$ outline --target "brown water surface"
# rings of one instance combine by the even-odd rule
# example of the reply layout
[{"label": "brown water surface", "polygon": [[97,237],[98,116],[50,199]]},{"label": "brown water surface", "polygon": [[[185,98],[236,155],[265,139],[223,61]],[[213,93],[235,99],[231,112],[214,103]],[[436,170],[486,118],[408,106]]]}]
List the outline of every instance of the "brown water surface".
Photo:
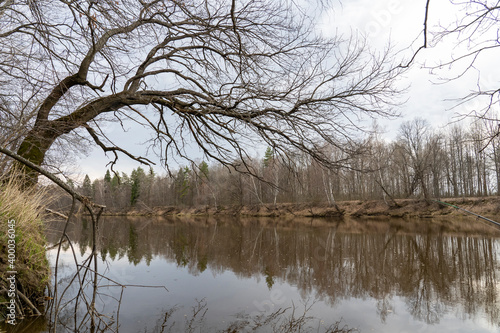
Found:
[{"label": "brown water surface", "polygon": [[[463,234],[450,222],[390,220],[382,221],[354,221],[251,219],[217,219],[209,218],[187,219],[121,218],[103,218],[100,226],[99,271],[114,281],[132,286],[125,288],[119,311],[120,332],[159,332],[171,326],[171,332],[187,332],[190,324],[203,332],[223,331],[232,325],[244,326],[260,315],[269,315],[281,309],[288,309],[284,315],[303,313],[307,307],[309,331],[317,332],[338,320],[349,327],[364,332],[496,332],[500,330],[499,239],[485,232]],[[84,220],[70,226],[69,234],[80,257],[89,254],[91,237],[90,223]],[[101,295],[102,311],[116,317],[118,309],[115,299],[120,297],[121,288],[110,287]],[[67,244],[62,257],[61,283],[74,272],[70,249]],[[50,226],[49,241],[57,242],[62,224],[55,223]],[[71,322],[74,314],[69,307],[60,320]],[[168,289],[138,287],[138,285],[164,286]],[[201,309],[200,314],[190,322],[196,309]],[[256,331],[267,332],[270,328],[264,327]]]}]

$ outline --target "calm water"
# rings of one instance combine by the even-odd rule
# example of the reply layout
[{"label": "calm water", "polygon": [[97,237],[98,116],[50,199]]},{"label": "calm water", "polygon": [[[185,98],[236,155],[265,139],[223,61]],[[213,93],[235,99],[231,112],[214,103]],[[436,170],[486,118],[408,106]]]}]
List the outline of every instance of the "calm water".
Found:
[{"label": "calm water", "polygon": [[[196,332],[218,332],[234,325],[242,325],[287,309],[280,319],[290,316],[295,308],[295,317],[302,315],[307,308],[308,331],[317,332],[340,319],[342,325],[364,332],[495,332],[500,331],[499,238],[479,234],[470,235],[447,231],[446,223],[437,226],[431,221],[347,221],[339,222],[320,220],[287,221],[267,219],[208,219],[160,220],[153,218],[102,218],[99,253],[99,271],[113,281],[129,286],[123,290],[104,278],[100,280],[100,311],[119,321],[119,332],[163,332],[179,332],[190,331],[189,326]],[[91,227],[89,222],[83,221],[70,226],[69,233],[78,258],[85,257],[90,253]],[[60,287],[64,286],[74,274],[73,254],[66,243],[60,268]],[[61,313],[60,320],[70,326],[74,320],[74,306],[69,306]],[[49,237],[50,242],[57,242],[56,231],[63,225],[53,223]],[[271,331],[270,324],[256,331]],[[122,297],[119,312],[117,300]],[[50,255],[54,261],[55,249]],[[480,223],[474,220],[465,223]]]}]

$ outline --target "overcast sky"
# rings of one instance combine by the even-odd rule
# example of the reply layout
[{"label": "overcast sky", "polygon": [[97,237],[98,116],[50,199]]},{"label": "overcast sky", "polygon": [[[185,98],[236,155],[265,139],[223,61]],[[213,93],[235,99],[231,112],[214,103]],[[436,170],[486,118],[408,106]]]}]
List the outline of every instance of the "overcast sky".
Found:
[{"label": "overcast sky", "polygon": [[[443,128],[457,119],[457,115],[475,107],[474,103],[459,107],[453,108],[457,103],[456,99],[462,97],[475,88],[479,72],[481,71],[481,81],[498,86],[499,68],[495,64],[494,54],[479,58],[477,72],[472,71],[461,79],[444,84],[436,84],[441,82],[440,77],[452,77],[460,68],[445,68],[432,74],[427,67],[449,60],[452,55],[460,53],[464,49],[457,48],[455,39],[449,39],[437,45],[421,51],[418,55],[412,68],[400,82],[401,86],[410,86],[406,95],[407,102],[400,108],[401,117],[395,120],[383,120],[378,123],[386,130],[386,137],[390,140],[394,139],[401,122],[419,117],[426,119],[436,129]],[[353,32],[366,35],[372,48],[382,50],[390,43],[401,59],[409,59],[414,51],[423,43],[422,33],[426,0],[410,1],[404,0],[348,0],[341,3],[335,2],[330,10],[323,10],[318,21],[318,31],[326,35],[341,33],[347,36]],[[150,138],[151,133],[131,123],[124,123],[128,131],[123,133],[119,125],[106,124],[106,132],[116,143],[127,147],[132,154],[143,155],[145,151],[144,142]],[[445,0],[431,0],[428,21],[430,34],[438,30],[438,26],[446,26],[462,15],[457,11],[458,7]],[[77,159],[78,168],[72,170],[74,177],[82,179],[85,174],[89,174],[92,179],[102,177],[106,169],[106,165],[112,156],[106,157],[102,151],[96,149],[86,157]],[[119,161],[115,169],[129,173],[140,164],[121,155]],[[158,173],[164,173],[160,161],[152,154],[148,155],[159,165],[153,169]],[[175,166],[175,160],[170,164]]]}]

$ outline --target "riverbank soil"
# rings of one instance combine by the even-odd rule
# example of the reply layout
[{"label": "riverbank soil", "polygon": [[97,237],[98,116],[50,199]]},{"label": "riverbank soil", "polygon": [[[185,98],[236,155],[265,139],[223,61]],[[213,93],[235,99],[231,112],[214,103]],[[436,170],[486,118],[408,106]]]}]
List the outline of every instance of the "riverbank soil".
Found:
[{"label": "riverbank soil", "polygon": [[[430,218],[449,215],[454,216],[468,216],[468,213],[440,203],[435,200],[411,199],[400,199],[393,202],[378,200],[361,200],[337,202],[337,205],[301,203],[293,204],[279,204],[275,205],[269,204],[246,206],[207,206],[191,208],[175,207],[161,207],[133,209],[126,212],[106,212],[105,215],[154,216],[183,215],[191,216],[204,215],[219,215],[277,217],[291,216],[308,217],[397,217],[409,217]],[[489,197],[459,198],[439,199],[443,202],[448,203],[492,219],[500,219],[500,197],[496,196]]]}]

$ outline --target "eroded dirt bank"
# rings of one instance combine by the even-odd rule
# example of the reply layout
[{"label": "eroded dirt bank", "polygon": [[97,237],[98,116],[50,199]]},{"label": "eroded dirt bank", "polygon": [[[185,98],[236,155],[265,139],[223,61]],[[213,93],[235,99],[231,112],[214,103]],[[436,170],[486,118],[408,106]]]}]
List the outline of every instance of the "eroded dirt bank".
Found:
[{"label": "eroded dirt bank", "polygon": [[[124,212],[107,212],[106,215],[151,216],[180,215],[192,216],[201,215],[219,215],[277,217],[293,216],[304,217],[333,217],[338,216],[367,217],[414,217],[429,218],[449,215],[456,216],[469,215],[465,212],[436,202],[416,199],[402,199],[395,202],[388,202],[372,200],[366,201],[346,201],[338,202],[336,207],[326,204],[312,204],[308,203],[292,204],[280,204],[274,205],[270,204],[247,206],[206,206],[193,208],[173,207],[156,207],[152,208],[143,206]],[[500,220],[500,196],[490,197],[462,198],[452,198],[440,199],[442,201],[493,219]]]}]

